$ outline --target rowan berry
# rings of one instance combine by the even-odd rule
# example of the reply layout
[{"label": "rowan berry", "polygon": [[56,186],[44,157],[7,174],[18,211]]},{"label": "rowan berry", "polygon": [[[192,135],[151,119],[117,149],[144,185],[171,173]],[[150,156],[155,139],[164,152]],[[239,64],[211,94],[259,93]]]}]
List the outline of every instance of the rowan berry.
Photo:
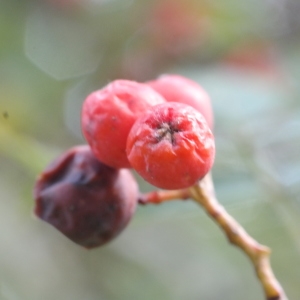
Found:
[{"label": "rowan berry", "polygon": [[167,102],[153,107],[137,120],[130,131],[127,142],[127,152],[128,158],[133,168],[148,182],[157,187],[167,189],[179,189],[191,186],[206,175],[213,165],[215,150],[214,137],[207,123],[202,115],[192,107],[185,104],[178,103]]},{"label": "rowan berry", "polygon": [[89,95],[83,103],[82,116],[82,127],[83,133],[93,152],[98,159],[109,166],[117,168],[129,168],[131,167],[126,155],[126,142],[128,134],[132,126],[138,117],[146,111],[151,106],[165,102],[163,97],[147,85],[127,80],[115,80],[102,89],[94,92]]},{"label": "rowan berry", "polygon": [[108,242],[121,232],[126,226],[134,213],[136,207],[138,196],[138,187],[136,182],[129,170],[124,169],[118,170],[107,166],[97,160],[88,146],[78,146],[69,150],[49,165],[39,177],[36,182],[34,190],[35,206],[34,211],[37,216],[55,227],[66,236],[74,242],[87,248],[91,248],[99,246]]},{"label": "rowan berry", "polygon": [[177,102],[187,104],[193,107],[197,110],[203,115],[211,129],[213,128],[213,114],[210,97],[204,89],[196,82],[182,76],[169,74],[170,75],[162,75],[157,79],[146,83],[150,86],[164,97],[166,101],[171,102]]}]

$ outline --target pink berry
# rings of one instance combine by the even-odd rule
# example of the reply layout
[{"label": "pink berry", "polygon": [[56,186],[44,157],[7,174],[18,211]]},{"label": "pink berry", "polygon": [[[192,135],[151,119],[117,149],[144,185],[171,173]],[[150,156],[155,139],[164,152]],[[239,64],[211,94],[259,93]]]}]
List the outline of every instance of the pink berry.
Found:
[{"label": "pink berry", "polygon": [[146,83],[150,86],[164,97],[166,101],[171,102],[177,102],[187,104],[193,107],[197,110],[203,115],[211,129],[213,128],[213,113],[210,98],[206,91],[197,83],[189,79],[179,75],[162,75],[157,79]]},{"label": "pink berry", "polygon": [[136,121],[129,134],[127,142],[127,152],[128,158],[133,168],[147,181],[157,187],[167,189],[179,189],[191,186],[206,175],[213,165],[215,152],[214,137],[207,123],[201,114],[193,108],[187,104],[167,102],[156,106],[148,111]]},{"label": "pink berry", "polygon": [[136,119],[152,106],[166,101],[160,95],[147,85],[127,80],[115,80],[102,89],[94,92],[89,95],[84,102],[82,112],[82,127],[83,133],[87,141],[90,145],[94,154],[99,160],[108,165],[115,168],[129,168],[131,167],[126,155],[126,141],[129,132]]}]

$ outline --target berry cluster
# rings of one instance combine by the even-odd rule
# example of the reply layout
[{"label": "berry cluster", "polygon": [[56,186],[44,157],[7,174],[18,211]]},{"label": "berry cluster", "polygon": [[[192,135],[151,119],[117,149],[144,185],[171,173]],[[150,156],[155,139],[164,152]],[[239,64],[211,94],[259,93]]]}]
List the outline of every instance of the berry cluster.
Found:
[{"label": "berry cluster", "polygon": [[134,213],[139,196],[138,186],[130,171],[131,168],[152,185],[164,189],[183,189],[194,185],[208,173],[213,164],[215,152],[214,138],[211,129],[213,125],[212,109],[209,97],[199,84],[178,75],[165,75],[153,81],[142,83],[126,80],[115,80],[105,87],[90,94],[84,101],[82,111],[82,131],[89,145],[74,147],[53,162],[38,178],[34,189],[35,207],[35,214],[55,227],[73,241],[87,248],[97,247],[109,241],[125,228]]}]

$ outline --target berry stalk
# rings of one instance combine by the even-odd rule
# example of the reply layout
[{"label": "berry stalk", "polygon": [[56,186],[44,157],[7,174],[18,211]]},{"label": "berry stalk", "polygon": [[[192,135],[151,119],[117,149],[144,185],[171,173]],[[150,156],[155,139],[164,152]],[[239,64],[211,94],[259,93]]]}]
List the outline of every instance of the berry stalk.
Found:
[{"label": "berry stalk", "polygon": [[241,249],[250,259],[255,269],[258,278],[263,288],[267,300],[288,300],[283,289],[274,274],[269,259],[271,251],[268,247],[260,244],[250,236],[234,218],[230,216],[223,206],[218,201],[215,196],[212,179],[209,173],[200,183],[190,188],[190,192],[191,198],[202,206],[206,212],[222,229],[230,242]]},{"label": "berry stalk", "polygon": [[170,201],[177,199],[181,199],[185,200],[189,198],[190,198],[190,190],[188,189],[182,189],[180,190],[159,190],[140,195],[138,200],[139,204],[159,204],[163,202]]},{"label": "berry stalk", "polygon": [[206,212],[221,228],[227,237],[230,243],[240,248],[250,259],[255,269],[258,278],[263,288],[265,294],[266,300],[288,300],[288,299],[283,289],[274,274],[270,262],[270,256],[271,250],[267,247],[260,244],[248,234],[238,222],[234,219],[216,199],[212,179],[210,173],[197,184],[188,189],[176,190],[157,191],[141,195],[139,201],[142,204],[158,204],[167,201],[178,199],[185,199],[190,198],[202,206]]}]

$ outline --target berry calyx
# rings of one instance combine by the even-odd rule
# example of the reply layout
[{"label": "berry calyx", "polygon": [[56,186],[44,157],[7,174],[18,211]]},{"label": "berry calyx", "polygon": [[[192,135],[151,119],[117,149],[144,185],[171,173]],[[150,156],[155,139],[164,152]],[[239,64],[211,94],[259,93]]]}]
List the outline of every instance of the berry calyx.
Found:
[{"label": "berry calyx", "polygon": [[129,134],[127,141],[127,152],[128,158],[133,168],[147,181],[153,185],[165,189],[178,189],[190,187],[205,176],[212,167],[214,160],[215,150],[214,137],[207,123],[202,115],[192,107],[185,104],[168,102],[155,106],[149,110],[135,122]]},{"label": "berry calyx", "polygon": [[93,152],[98,159],[109,166],[116,168],[129,168],[131,167],[126,155],[126,142],[128,134],[132,126],[138,117],[142,115],[146,110],[155,105],[165,102],[162,96],[160,95],[147,85],[127,80],[116,80],[111,83],[102,89],[94,92],[89,95],[83,103],[82,114],[82,127],[83,133]]},{"label": "berry calyx", "polygon": [[100,246],[108,242],[120,233],[126,226],[134,214],[138,197],[138,187],[136,182],[129,170],[124,169],[120,170],[109,167],[100,162],[96,159],[88,146],[78,146],[69,150],[47,167],[37,180],[34,189],[35,206],[34,211],[36,216],[49,223],[74,242],[86,248],[92,248]]},{"label": "berry calyx", "polygon": [[166,101],[170,102],[174,102],[183,103],[189,105],[193,107],[203,115],[211,129],[213,128],[213,114],[210,97],[204,89],[196,82],[182,76],[169,74],[167,75],[163,75],[155,80],[146,83],[150,86],[164,97]]}]

